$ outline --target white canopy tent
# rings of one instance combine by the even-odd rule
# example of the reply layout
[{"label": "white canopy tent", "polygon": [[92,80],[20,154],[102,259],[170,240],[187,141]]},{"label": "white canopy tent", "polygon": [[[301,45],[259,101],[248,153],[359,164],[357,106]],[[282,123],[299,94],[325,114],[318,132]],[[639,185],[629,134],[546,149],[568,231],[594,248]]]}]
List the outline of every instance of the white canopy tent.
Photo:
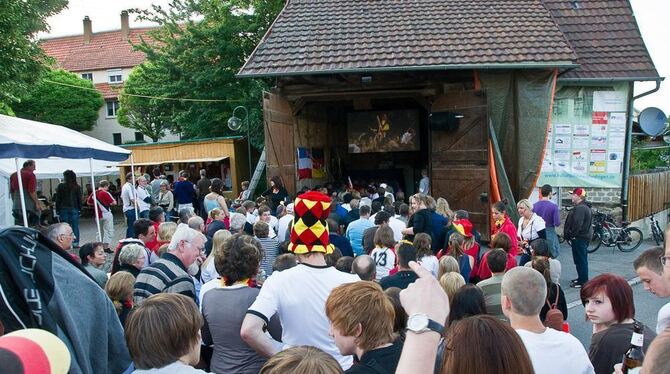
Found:
[{"label": "white canopy tent", "polygon": [[[69,168],[74,171],[75,163],[81,168],[81,163],[88,163],[88,171],[91,177],[91,184],[94,185],[94,160],[102,161],[102,165],[96,161],[96,168],[104,166],[105,162],[117,162],[124,161],[130,156],[132,161],[131,151],[109,144],[68,128],[4,115],[0,115],[0,159],[4,159],[3,164],[10,158],[14,163],[14,171],[18,173],[20,169],[19,159],[41,159],[46,164],[53,163],[53,167],[67,165],[60,173]],[[18,178],[24,226],[28,226],[22,178]],[[99,240],[100,238],[97,202],[94,206]],[[59,156],[60,160],[53,160]],[[36,174],[40,171],[36,170]]]}]

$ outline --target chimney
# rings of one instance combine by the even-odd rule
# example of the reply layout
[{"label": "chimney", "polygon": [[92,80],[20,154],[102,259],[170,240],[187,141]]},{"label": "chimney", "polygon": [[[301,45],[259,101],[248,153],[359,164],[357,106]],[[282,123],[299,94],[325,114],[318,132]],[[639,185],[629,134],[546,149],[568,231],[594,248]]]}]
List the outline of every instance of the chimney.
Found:
[{"label": "chimney", "polygon": [[121,13],[121,35],[123,40],[128,40],[129,36],[129,18],[128,11],[124,9]]},{"label": "chimney", "polygon": [[89,44],[91,42],[92,38],[92,23],[89,17],[85,16],[83,20],[83,24],[84,34],[83,33],[84,38],[84,42],[85,44]]}]

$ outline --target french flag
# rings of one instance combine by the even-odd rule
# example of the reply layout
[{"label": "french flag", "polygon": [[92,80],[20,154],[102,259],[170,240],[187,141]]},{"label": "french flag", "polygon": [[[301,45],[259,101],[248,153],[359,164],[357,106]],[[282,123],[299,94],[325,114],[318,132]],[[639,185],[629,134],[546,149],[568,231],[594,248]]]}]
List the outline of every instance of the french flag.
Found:
[{"label": "french flag", "polygon": [[309,148],[297,148],[298,162],[298,180],[307,179],[312,179],[312,162],[311,153]]}]

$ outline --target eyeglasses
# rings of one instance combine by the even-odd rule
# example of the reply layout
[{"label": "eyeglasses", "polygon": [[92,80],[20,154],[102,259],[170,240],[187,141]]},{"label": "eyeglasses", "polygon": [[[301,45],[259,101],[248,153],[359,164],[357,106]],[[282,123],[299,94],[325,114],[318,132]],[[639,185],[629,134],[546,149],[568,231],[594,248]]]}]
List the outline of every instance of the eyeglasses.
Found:
[{"label": "eyeglasses", "polygon": [[666,266],[667,263],[668,265],[668,260],[670,257],[670,256],[662,256],[659,258],[662,265],[665,266]]}]

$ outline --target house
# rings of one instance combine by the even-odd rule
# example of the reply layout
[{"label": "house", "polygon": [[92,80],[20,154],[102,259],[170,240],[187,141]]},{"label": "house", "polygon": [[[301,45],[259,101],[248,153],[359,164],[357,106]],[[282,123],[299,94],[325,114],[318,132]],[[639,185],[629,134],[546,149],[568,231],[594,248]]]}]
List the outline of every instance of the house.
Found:
[{"label": "house", "polygon": [[[540,181],[553,178],[555,187],[594,187],[625,188],[621,175],[629,148],[633,81],[660,80],[640,35],[628,1],[481,0],[476,2],[423,0],[362,2],[353,0],[325,0],[317,2],[294,0],[287,4],[241,70],[238,77],[271,77],[276,83],[272,92],[265,94],[264,103],[268,177],[280,175],[291,194],[306,186],[351,178],[363,185],[370,181],[386,181],[408,193],[415,191],[421,168],[428,167],[432,195],[446,198],[455,209],[466,209],[480,232],[489,233],[489,205],[502,197],[512,202],[529,197]],[[300,149],[323,152],[328,171],[323,179],[303,179],[296,171]],[[411,143],[402,147],[405,134],[411,134]],[[598,178],[599,174],[619,174],[619,180],[612,176]]]},{"label": "house", "polygon": [[[142,63],[145,58],[143,53],[133,50],[131,43],[139,43],[141,38],[148,39],[148,32],[152,28],[129,28],[129,17],[127,11],[122,11],[121,16],[121,29],[117,30],[92,33],[92,21],[86,16],[83,21],[83,34],[43,39],[41,45],[47,55],[53,57],[60,68],[78,74],[83,78],[91,80],[102,95],[106,104],[101,108],[97,122],[92,130],[83,133],[109,143],[117,145],[130,142],[141,142],[147,140],[143,134],[132,129],[121,126],[116,119],[116,114],[119,108],[118,96],[123,84],[134,67]],[[168,133],[161,141],[173,141],[181,139],[179,134]]]}]

